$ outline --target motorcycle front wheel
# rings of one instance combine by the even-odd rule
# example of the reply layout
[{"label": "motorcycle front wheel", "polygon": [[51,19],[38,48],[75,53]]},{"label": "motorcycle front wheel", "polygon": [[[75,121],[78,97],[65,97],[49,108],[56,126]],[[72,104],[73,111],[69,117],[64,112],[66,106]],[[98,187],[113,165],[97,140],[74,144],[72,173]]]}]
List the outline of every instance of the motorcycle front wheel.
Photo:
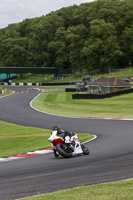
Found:
[{"label": "motorcycle front wheel", "polygon": [[56,149],[60,155],[64,157],[64,158],[68,158],[72,157],[72,151],[64,144],[61,143],[56,145]]},{"label": "motorcycle front wheel", "polygon": [[84,155],[89,155],[90,154],[89,150],[86,146],[82,144],[81,147]]}]

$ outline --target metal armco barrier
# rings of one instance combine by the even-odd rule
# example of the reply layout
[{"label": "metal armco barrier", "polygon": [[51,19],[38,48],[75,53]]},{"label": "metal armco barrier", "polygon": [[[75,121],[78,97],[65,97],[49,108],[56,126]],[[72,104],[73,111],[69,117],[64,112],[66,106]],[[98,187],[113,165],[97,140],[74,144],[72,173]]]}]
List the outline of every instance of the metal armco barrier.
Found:
[{"label": "metal armco barrier", "polygon": [[16,86],[52,86],[67,85],[73,85],[76,83],[74,82],[67,82],[53,83],[10,83],[2,82],[4,83],[0,83],[0,85],[4,85],[5,86],[9,85]]},{"label": "metal armco barrier", "polygon": [[[77,90],[77,88],[65,88],[65,92],[76,92]],[[81,88],[80,91],[82,92],[87,91],[87,88]]]}]

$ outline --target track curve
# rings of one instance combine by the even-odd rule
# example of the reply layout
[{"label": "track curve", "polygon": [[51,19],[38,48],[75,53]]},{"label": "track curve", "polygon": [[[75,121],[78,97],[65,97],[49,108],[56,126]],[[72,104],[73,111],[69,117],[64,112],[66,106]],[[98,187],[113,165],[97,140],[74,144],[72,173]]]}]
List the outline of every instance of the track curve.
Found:
[{"label": "track curve", "polygon": [[43,155],[5,163],[0,163],[0,199],[15,199],[37,194],[40,193],[50,192],[62,189],[74,187],[82,185],[94,184],[102,182],[106,182],[131,178],[133,178],[133,121],[89,119],[69,118],[49,115],[36,111],[29,106],[32,99],[39,94],[39,91],[33,90],[26,94],[27,87],[11,87],[9,88],[18,91],[24,91],[24,94],[21,93],[8,96],[0,99],[0,120],[22,125],[29,126],[52,129],[53,125],[60,125],[63,129],[73,131],[80,133],[86,132],[94,134],[98,136],[96,140],[86,144],[89,148],[91,153],[89,156],[81,156],[70,159],[65,159],[61,158],[57,159],[51,154]]}]

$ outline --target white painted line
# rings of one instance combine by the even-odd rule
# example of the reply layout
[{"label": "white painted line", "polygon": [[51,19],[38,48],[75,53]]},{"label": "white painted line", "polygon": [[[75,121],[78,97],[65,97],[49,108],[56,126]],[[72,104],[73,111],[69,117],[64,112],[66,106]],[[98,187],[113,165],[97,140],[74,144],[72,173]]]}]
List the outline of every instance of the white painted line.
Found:
[{"label": "white painted line", "polygon": [[[6,96],[11,96],[13,94],[8,94],[10,95],[6,95],[1,97],[0,98],[8,97]],[[14,92],[15,94],[15,91]]]},{"label": "white painted line", "polygon": [[24,157],[9,157],[7,158],[0,158],[0,162],[5,162],[19,159],[22,159]]},{"label": "white painted line", "polygon": [[96,135],[92,135],[95,136],[93,138],[82,143],[83,144],[90,142],[96,139],[98,137]]},{"label": "white painted line", "polygon": [[33,152],[29,152],[26,154],[45,154],[53,152],[53,150],[37,150]]},{"label": "white painted line", "polygon": [[133,178],[128,178],[130,179],[125,179],[122,181],[128,181],[133,180]]}]

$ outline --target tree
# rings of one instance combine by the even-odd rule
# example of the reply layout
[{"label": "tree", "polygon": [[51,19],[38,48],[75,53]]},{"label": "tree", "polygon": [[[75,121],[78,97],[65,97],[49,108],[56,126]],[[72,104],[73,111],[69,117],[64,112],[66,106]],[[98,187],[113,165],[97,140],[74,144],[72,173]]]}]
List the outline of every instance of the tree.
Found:
[{"label": "tree", "polygon": [[3,44],[3,53],[2,58],[3,56],[2,62],[4,66],[15,66],[17,67],[22,66],[26,66],[27,54],[28,54],[27,50],[25,50],[24,46],[21,45],[24,44],[25,39],[20,39],[18,42],[18,39],[14,39],[10,38],[8,39],[6,39]]},{"label": "tree", "polygon": [[[79,6],[76,5],[61,9],[50,13],[45,16],[37,17],[33,19],[26,19],[19,23],[9,25],[5,28],[0,30],[0,65],[18,65],[38,67],[36,66],[50,67],[55,66],[59,68],[71,68],[75,71],[79,71],[82,73],[83,69],[92,70],[94,69],[102,71],[109,71],[116,67],[125,66],[129,63],[133,63],[132,57],[133,49],[132,51],[133,17],[133,0],[98,0],[88,3],[84,3]],[[21,56],[22,54],[22,63],[19,59]],[[18,51],[18,57],[15,59]]]},{"label": "tree", "polygon": [[53,41],[55,36],[56,31],[58,28],[63,26],[63,21],[62,17],[58,16],[57,13],[53,12],[52,12],[45,17],[41,17],[38,23],[33,24],[31,28],[32,30],[31,34],[30,35],[29,51],[30,53],[30,61],[32,66],[45,66],[50,67],[54,65],[53,60],[52,58],[51,60],[51,52],[48,52],[48,47],[49,43]]},{"label": "tree", "polygon": [[68,46],[66,38],[67,34],[67,32],[66,32],[64,27],[59,27],[61,28],[58,28],[56,32],[54,41],[52,41],[49,45],[49,52],[53,53],[53,58],[55,59],[54,63],[55,61],[55,66],[58,68],[63,68],[65,69],[69,67],[70,65],[68,55]]},{"label": "tree", "polygon": [[116,34],[115,28],[113,24],[111,23],[106,23],[105,20],[94,20],[91,22],[90,39],[86,42],[85,43],[85,47],[83,48],[82,53],[85,57],[86,55],[87,63],[88,64],[90,69],[94,69],[99,68],[99,70],[104,72],[111,71],[111,69],[115,67],[118,59],[122,54],[122,52],[120,48]]},{"label": "tree", "polygon": [[[84,45],[84,43],[88,34],[87,32],[87,28],[82,24],[79,24],[81,25],[70,27],[71,28],[67,29],[66,34],[67,32],[66,37],[66,39],[68,47],[68,53],[69,51],[68,57],[69,55],[69,61],[73,70],[73,71],[77,71],[80,70],[81,74],[84,66],[83,64],[82,66],[82,60],[81,51]],[[78,64],[79,68],[77,66]]]},{"label": "tree", "polygon": [[126,27],[124,31],[123,32],[123,33],[120,38],[120,43],[122,48],[123,54],[123,59],[125,66],[133,64],[133,24],[130,28]]}]

